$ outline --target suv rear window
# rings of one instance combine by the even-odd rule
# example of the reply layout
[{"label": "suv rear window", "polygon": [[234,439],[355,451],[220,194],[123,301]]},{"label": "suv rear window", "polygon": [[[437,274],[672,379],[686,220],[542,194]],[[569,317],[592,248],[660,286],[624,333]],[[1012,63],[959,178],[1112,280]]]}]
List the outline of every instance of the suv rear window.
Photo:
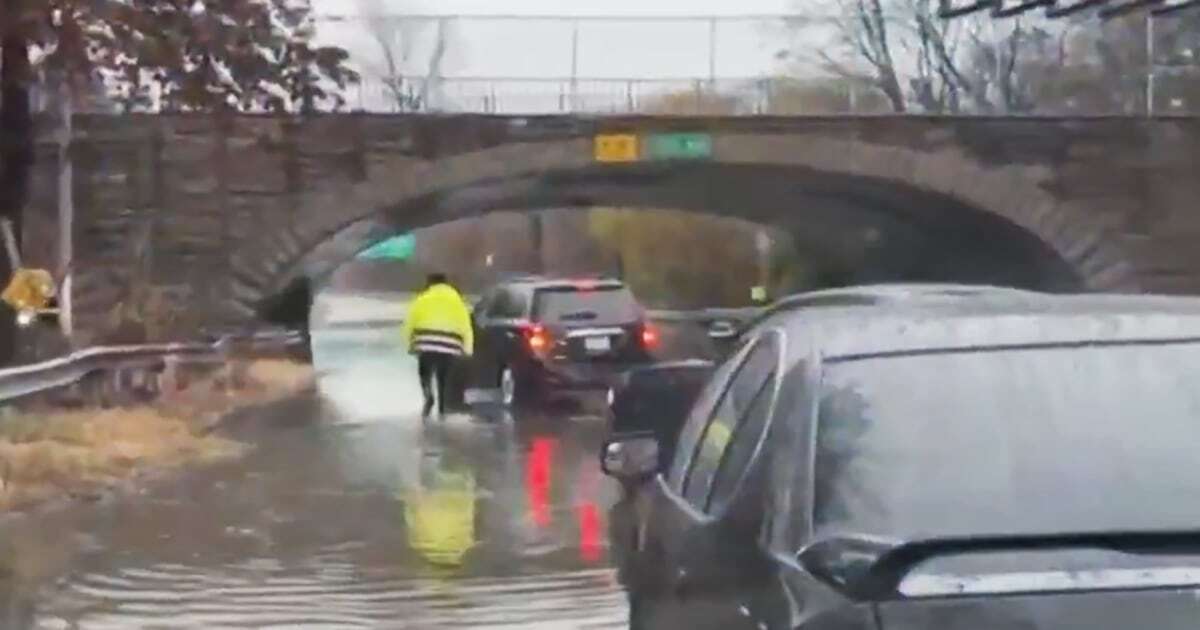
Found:
[{"label": "suv rear window", "polygon": [[534,316],[536,320],[551,323],[605,323],[609,324],[626,323],[638,320],[640,315],[638,304],[627,287],[609,287],[594,289],[582,289],[571,287],[549,289],[541,289],[536,292],[534,302]]}]

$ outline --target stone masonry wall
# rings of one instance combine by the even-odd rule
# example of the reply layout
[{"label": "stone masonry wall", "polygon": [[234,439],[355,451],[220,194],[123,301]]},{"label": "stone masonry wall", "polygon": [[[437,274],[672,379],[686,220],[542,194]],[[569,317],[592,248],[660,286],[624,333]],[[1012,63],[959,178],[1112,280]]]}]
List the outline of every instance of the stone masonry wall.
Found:
[{"label": "stone masonry wall", "polygon": [[[1200,293],[1200,177],[1200,122],[1196,119],[1013,119],[877,118],[609,119],[329,115],[300,120],[258,116],[80,116],[71,156],[74,166],[76,317],[82,345],[110,338],[123,306],[126,320],[145,320],[153,338],[191,336],[200,328],[221,328],[249,323],[245,305],[278,284],[273,280],[233,282],[239,274],[263,275],[292,264],[340,221],[377,212],[380,207],[363,207],[363,198],[398,203],[473,179],[586,165],[590,157],[579,141],[603,130],[707,130],[716,133],[717,159],[741,163],[780,163],[843,172],[958,197],[1029,227],[1096,278],[1096,287],[1134,288],[1173,293]],[[54,268],[55,154],[48,135],[42,144],[24,241],[27,260]],[[521,143],[557,152],[530,149],[527,156],[515,147]]]}]

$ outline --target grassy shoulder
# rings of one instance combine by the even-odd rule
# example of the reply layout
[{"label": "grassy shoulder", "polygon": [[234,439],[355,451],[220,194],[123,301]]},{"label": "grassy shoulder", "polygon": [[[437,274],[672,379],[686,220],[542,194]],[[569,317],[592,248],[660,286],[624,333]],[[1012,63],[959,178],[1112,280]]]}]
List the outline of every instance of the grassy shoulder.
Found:
[{"label": "grassy shoulder", "polygon": [[74,496],[93,496],[143,470],[168,468],[238,456],[245,446],[211,432],[219,419],[241,408],[268,403],[297,393],[312,384],[312,366],[281,360],[261,360],[250,363],[236,376],[224,371],[198,380],[155,403],[122,408],[24,412],[0,420],[0,512],[24,508],[46,500]]}]

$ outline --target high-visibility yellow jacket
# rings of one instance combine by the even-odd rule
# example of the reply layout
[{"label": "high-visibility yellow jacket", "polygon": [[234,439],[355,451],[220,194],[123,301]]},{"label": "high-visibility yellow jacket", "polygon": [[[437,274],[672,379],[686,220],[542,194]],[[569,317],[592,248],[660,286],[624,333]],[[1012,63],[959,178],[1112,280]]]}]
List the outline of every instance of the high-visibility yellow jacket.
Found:
[{"label": "high-visibility yellow jacket", "polygon": [[473,354],[474,338],[470,310],[467,304],[457,290],[446,284],[436,284],[423,291],[411,304],[403,325],[403,338],[410,352],[435,352],[460,356]]}]

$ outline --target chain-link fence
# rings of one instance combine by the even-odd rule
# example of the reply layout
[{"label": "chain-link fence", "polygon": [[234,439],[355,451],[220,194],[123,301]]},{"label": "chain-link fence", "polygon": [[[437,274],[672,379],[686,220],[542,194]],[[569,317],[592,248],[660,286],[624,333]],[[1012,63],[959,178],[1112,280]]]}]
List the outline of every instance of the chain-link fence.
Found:
[{"label": "chain-link fence", "polygon": [[573,80],[565,78],[531,79],[473,77],[438,79],[407,79],[398,91],[394,85],[369,80],[355,87],[348,100],[357,110],[396,113],[409,111],[450,112],[499,114],[619,114],[642,113],[688,115],[813,115],[885,113],[891,110],[876,89],[860,81],[824,79],[756,78],[728,79],[644,79],[622,78]]}]

